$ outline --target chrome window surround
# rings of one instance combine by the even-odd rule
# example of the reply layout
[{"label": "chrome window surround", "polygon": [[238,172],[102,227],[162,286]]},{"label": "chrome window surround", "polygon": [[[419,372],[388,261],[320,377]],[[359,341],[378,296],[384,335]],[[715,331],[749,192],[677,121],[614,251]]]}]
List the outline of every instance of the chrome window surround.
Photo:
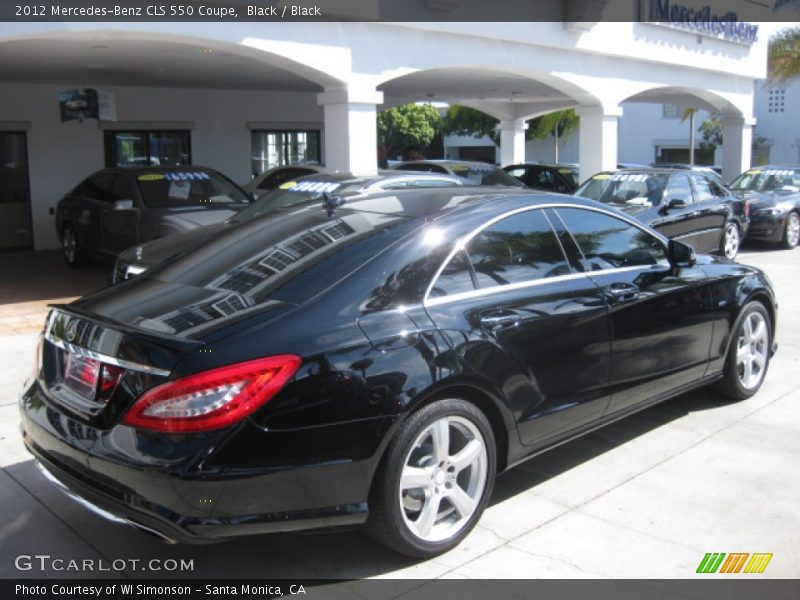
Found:
[{"label": "chrome window surround", "polygon": [[113,365],[123,368],[159,376],[169,376],[171,371],[122,359],[97,352],[68,342],[60,337],[57,337],[52,331],[52,323],[58,314],[73,316],[76,318],[83,318],[78,315],[74,315],[60,309],[52,309],[48,318],[45,328],[44,336],[46,340],[57,347],[82,357],[89,358]]},{"label": "chrome window surround", "polygon": [[[503,285],[494,286],[451,295],[430,298],[430,294],[443,270],[458,251],[465,250],[467,245],[471,240],[485,229],[497,222],[514,215],[534,210],[569,208],[592,211],[618,219],[650,235],[665,244],[669,241],[659,233],[648,230],[640,223],[628,217],[595,207],[590,207],[577,204],[561,203],[550,203],[523,207],[508,211],[491,219],[456,241],[446,258],[437,270],[424,295],[422,302],[423,306],[436,306],[463,299],[479,297],[503,292],[507,290],[521,289],[554,282],[572,280],[590,276],[590,273],[583,272]],[[651,269],[648,265],[599,270],[598,274],[618,273],[636,270]]]}]

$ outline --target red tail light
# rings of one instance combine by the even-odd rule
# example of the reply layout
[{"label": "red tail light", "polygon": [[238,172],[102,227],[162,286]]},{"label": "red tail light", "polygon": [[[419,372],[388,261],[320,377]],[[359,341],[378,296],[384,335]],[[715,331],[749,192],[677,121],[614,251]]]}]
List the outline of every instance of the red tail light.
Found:
[{"label": "red tail light", "polygon": [[300,366],[301,358],[295,355],[280,355],[236,364],[203,372],[172,381],[150,389],[138,399],[122,420],[124,424],[139,428],[168,432],[195,432],[219,429],[239,421],[256,410],[276,394],[289,380]]}]

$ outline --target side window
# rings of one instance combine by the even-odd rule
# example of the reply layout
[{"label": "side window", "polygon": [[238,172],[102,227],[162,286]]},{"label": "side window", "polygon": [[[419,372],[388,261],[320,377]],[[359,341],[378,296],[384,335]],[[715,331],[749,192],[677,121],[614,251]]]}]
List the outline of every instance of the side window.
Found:
[{"label": "side window", "polygon": [[691,187],[689,181],[688,176],[681,174],[672,177],[667,186],[665,196],[667,202],[676,199],[682,200],[687,204],[691,204],[693,201],[693,196]]},{"label": "side window", "polygon": [[531,281],[567,274],[572,272],[547,218],[541,210],[531,210],[505,218],[485,229],[469,242],[467,250],[473,266],[479,287],[484,288]]},{"label": "side window", "polygon": [[664,266],[669,265],[664,244],[650,233],[613,216],[595,211],[575,208],[560,208],[556,211],[572,235],[582,254],[581,263],[582,271],[599,271],[618,268],[659,265]]},{"label": "side window", "polygon": [[121,174],[117,174],[114,179],[111,195],[111,201],[122,200],[135,200],[134,191],[128,176]]},{"label": "side window", "polygon": [[531,186],[546,190],[554,190],[554,185],[553,176],[552,172],[544,168],[534,168],[531,173]]},{"label": "side window", "polygon": [[85,186],[82,186],[81,193],[85,196],[97,200],[108,202],[112,201],[112,190],[114,174],[110,172],[102,171],[92,176],[87,182]]},{"label": "side window", "polygon": [[524,167],[517,167],[506,171],[510,175],[514,177],[519,179],[523,177],[526,173],[526,168]]},{"label": "side window", "polygon": [[430,297],[437,297],[451,295],[463,292],[472,291],[476,289],[475,281],[471,270],[467,256],[465,251],[462,250],[455,254],[442,271],[436,281],[430,292]]},{"label": "side window", "polygon": [[695,175],[692,177],[695,187],[696,198],[698,202],[713,200],[716,198],[724,198],[728,195],[723,188],[717,183],[713,179],[709,178],[704,175]]}]

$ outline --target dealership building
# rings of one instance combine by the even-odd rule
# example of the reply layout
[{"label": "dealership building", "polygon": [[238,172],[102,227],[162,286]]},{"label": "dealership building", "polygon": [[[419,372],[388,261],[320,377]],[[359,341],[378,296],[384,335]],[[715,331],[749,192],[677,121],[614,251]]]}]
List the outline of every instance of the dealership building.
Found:
[{"label": "dealership building", "polygon": [[[542,22],[397,22],[159,22],[3,23],[0,32],[0,247],[46,249],[58,246],[53,214],[59,198],[92,172],[103,167],[126,164],[195,164],[216,168],[241,183],[268,167],[300,161],[320,161],[330,169],[367,173],[377,170],[376,113],[388,107],[418,101],[455,103],[480,109],[500,120],[500,163],[508,164],[525,160],[525,120],[557,110],[575,107],[582,121],[576,143],[582,178],[618,163],[619,123],[624,107],[640,103],[691,106],[721,115],[725,144],[723,172],[727,180],[751,165],[754,81],[765,78],[767,40],[752,26],[724,29],[683,23],[605,22],[599,19],[604,2],[567,2],[570,20]],[[65,91],[95,89],[102,105],[97,118],[62,120]],[[542,6],[563,15],[560,2],[542,2]]]}]

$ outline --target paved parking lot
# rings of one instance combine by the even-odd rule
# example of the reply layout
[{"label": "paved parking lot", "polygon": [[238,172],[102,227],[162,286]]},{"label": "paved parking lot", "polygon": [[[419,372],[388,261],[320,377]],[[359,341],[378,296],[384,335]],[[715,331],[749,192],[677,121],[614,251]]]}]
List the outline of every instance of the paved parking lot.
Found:
[{"label": "paved parking lot", "polygon": [[[499,477],[491,504],[478,527],[459,548],[422,564],[396,557],[354,532],[272,536],[210,546],[169,546],[126,527],[104,522],[67,499],[39,474],[22,445],[18,430],[16,396],[31,369],[36,326],[15,326],[14,314],[25,314],[31,323],[43,315],[47,297],[62,298],[102,285],[105,269],[78,272],[61,284],[31,272],[25,275],[36,282],[31,292],[21,283],[13,294],[4,286],[0,315],[0,391],[0,577],[99,577],[120,576],[112,572],[18,572],[13,559],[20,554],[44,554],[66,559],[102,559],[109,565],[114,559],[193,558],[193,573],[142,572],[127,569],[123,576],[335,578],[387,577],[392,578],[595,578],[696,578],[695,569],[706,552],[767,552],[775,554],[764,574],[735,577],[797,578],[800,574],[800,403],[800,303],[796,298],[800,251],[787,252],[752,246],[738,260],[764,268],[776,286],[780,307],[778,340],[780,348],[761,391],[749,401],[727,404],[703,391],[690,393],[626,419],[527,462]],[[39,259],[44,270],[47,258],[17,257],[16,272],[9,255],[0,255],[0,274],[17,273]]]}]

